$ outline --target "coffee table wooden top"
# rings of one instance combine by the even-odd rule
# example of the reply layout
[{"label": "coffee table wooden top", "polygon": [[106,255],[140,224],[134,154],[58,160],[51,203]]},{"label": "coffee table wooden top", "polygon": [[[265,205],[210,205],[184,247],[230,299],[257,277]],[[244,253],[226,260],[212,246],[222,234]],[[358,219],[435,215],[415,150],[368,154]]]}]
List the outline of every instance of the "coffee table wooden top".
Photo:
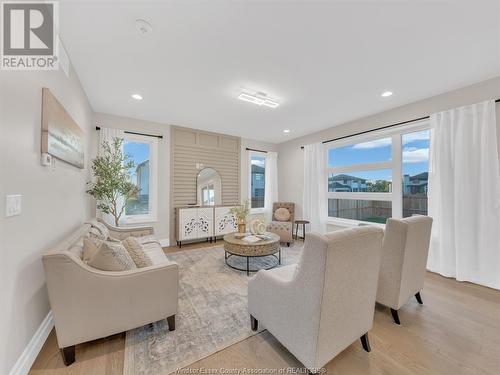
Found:
[{"label": "coffee table wooden top", "polygon": [[235,237],[234,233],[227,234],[223,237],[224,241],[224,247],[227,252],[233,254],[243,256],[264,256],[276,253],[280,250],[280,237],[273,233],[267,232],[264,234],[272,238],[269,240],[261,240],[256,242],[250,243],[241,239]]}]

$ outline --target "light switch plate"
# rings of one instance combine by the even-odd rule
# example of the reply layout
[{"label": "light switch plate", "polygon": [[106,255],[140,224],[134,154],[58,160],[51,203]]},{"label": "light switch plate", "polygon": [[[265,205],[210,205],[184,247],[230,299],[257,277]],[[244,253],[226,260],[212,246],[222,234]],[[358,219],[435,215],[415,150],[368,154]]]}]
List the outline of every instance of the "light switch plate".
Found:
[{"label": "light switch plate", "polygon": [[7,195],[6,198],[6,209],[5,216],[8,217],[19,215],[21,214],[22,196],[20,195]]}]

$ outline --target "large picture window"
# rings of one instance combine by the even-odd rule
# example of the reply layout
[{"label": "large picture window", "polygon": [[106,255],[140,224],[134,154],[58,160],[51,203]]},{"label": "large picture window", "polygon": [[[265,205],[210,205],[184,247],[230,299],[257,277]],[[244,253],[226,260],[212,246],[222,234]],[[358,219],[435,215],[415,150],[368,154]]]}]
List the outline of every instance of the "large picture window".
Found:
[{"label": "large picture window", "polygon": [[147,222],[156,220],[157,184],[157,138],[125,134],[123,143],[124,153],[134,161],[135,167],[129,170],[131,180],[139,189],[137,196],[129,200],[125,209],[124,222]]},{"label": "large picture window", "polygon": [[357,138],[356,142],[333,145],[328,148],[328,216],[333,219],[361,221],[365,222],[384,223],[391,217],[399,218],[411,216],[415,214],[427,215],[427,196],[429,141],[429,131],[425,122],[413,126],[373,135],[369,137]]},{"label": "large picture window", "polygon": [[266,157],[259,153],[250,153],[250,187],[251,209],[263,209],[265,204],[265,179]]}]

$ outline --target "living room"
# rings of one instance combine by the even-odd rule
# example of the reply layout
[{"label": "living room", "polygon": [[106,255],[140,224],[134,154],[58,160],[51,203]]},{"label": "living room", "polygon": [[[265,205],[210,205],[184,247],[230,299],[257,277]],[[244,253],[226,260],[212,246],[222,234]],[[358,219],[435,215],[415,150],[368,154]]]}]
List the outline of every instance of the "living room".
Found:
[{"label": "living room", "polygon": [[173,373],[250,374],[322,373],[343,374],[499,374],[500,353],[500,4],[496,1],[419,2],[269,1],[75,1],[2,1],[0,81],[1,202],[0,237],[2,287],[0,374],[168,374]]}]

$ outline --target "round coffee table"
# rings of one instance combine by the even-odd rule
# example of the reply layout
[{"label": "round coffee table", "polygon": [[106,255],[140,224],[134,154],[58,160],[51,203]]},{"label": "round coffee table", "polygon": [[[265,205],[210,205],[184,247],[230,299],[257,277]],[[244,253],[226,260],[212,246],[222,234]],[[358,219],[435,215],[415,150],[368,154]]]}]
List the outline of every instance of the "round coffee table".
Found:
[{"label": "round coffee table", "polygon": [[[277,260],[272,266],[264,269],[269,269],[274,268],[280,264],[281,264],[281,254],[280,237],[273,233],[266,232],[265,235],[270,237],[272,239],[266,240],[261,240],[256,242],[250,243],[242,239],[236,238],[234,233],[228,234],[223,237],[224,241],[225,259],[225,263],[231,268],[242,271],[246,271],[247,275],[251,272],[256,272],[261,269],[250,269],[249,260],[250,258],[265,257],[273,257]],[[230,264],[228,260],[231,256],[246,257],[246,269],[237,267]]]}]

